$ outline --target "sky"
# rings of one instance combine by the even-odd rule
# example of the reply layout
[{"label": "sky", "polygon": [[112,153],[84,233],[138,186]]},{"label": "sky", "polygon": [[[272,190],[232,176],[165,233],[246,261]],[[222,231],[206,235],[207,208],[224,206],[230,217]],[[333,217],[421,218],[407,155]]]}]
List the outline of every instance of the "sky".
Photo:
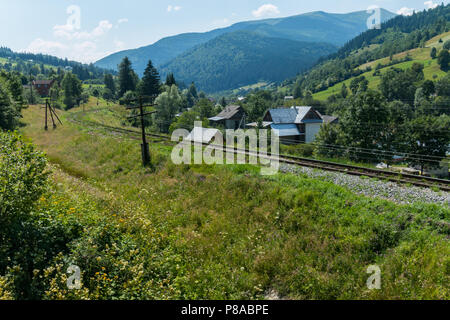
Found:
[{"label": "sky", "polygon": [[[131,49],[151,44],[165,37],[187,32],[205,32],[216,28],[225,27],[237,22],[267,18],[288,16],[315,11],[342,13],[364,10],[372,6],[377,6],[395,13],[409,15],[415,10],[419,11],[437,6],[443,1],[411,0],[272,0],[128,0],[124,1],[108,0],[0,0],[0,46],[6,46],[15,51],[39,53],[45,53],[86,63],[94,62],[112,53],[126,49]],[[448,4],[450,0],[443,0],[444,4]]]}]

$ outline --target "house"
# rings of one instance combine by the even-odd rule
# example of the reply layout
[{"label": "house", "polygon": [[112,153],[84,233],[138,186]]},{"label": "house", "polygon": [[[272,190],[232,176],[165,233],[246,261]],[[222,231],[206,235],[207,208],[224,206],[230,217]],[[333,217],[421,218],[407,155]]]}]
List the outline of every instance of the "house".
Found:
[{"label": "house", "polygon": [[235,130],[239,128],[243,128],[245,125],[245,112],[241,106],[235,105],[231,105],[224,108],[221,113],[216,116],[208,119],[212,122],[218,125],[221,125],[225,127],[225,129],[230,129]]},{"label": "house", "polygon": [[48,96],[51,88],[53,86],[54,82],[54,80],[34,80],[33,83],[33,87],[38,91],[41,96]]},{"label": "house", "polygon": [[[272,109],[267,112],[263,119],[263,127],[270,127],[274,133],[280,137],[280,141],[285,144],[306,143],[311,143],[315,141],[316,136],[320,130],[321,126],[326,123],[337,123],[338,118],[334,117],[321,115],[318,111],[311,107],[304,106],[300,107],[296,106],[291,108],[284,108]],[[250,127],[257,127],[256,122],[246,125]]]},{"label": "house", "polygon": [[294,100],[294,96],[285,96],[284,99],[285,101],[289,101]]},{"label": "house", "polygon": [[209,128],[203,128],[195,127],[192,131],[188,136],[186,136],[184,140],[187,141],[199,143],[209,143],[214,140],[215,141],[216,139],[220,139],[222,136],[221,132],[217,129]]}]

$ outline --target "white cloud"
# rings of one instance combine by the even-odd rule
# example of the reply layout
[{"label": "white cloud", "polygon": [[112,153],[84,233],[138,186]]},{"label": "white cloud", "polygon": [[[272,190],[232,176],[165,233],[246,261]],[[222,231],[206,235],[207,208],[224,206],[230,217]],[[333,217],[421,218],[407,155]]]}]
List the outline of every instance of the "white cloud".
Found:
[{"label": "white cloud", "polygon": [[53,30],[56,37],[64,38],[68,40],[74,40],[72,39],[81,40],[85,40],[94,39],[102,36],[108,32],[114,26],[107,20],[103,20],[98,23],[100,24],[90,32],[81,32],[75,31],[74,25],[65,24],[67,25],[58,25],[54,26]]},{"label": "white cloud", "polygon": [[[107,55],[98,46],[100,42],[104,37],[114,26],[107,20],[103,20],[98,23],[98,25],[90,31],[85,31],[79,30],[72,24],[68,23],[65,25],[57,25],[53,27],[53,34],[56,40],[45,40],[38,38],[31,42],[25,50],[29,52],[38,53],[44,53],[57,56],[62,58],[66,57],[70,59],[86,63],[92,62]],[[125,45],[122,43],[115,43],[116,47],[119,49]],[[123,24],[125,22],[121,19]]]},{"label": "white cloud", "polygon": [[402,9],[401,7],[401,9],[397,11],[397,14],[406,16],[410,16],[414,13],[414,9],[412,8],[403,7]]},{"label": "white cloud", "polygon": [[227,18],[223,18],[225,19],[218,19],[213,21],[212,24],[213,27],[224,27],[229,25],[230,24],[230,20]]},{"label": "white cloud", "polygon": [[26,50],[24,50],[24,51],[32,53],[39,53],[56,54],[63,50],[67,50],[67,46],[59,42],[51,41],[46,41],[40,38],[36,39],[30,43]]},{"label": "white cloud", "polygon": [[180,6],[175,6],[169,5],[167,9],[168,12],[177,11],[181,10],[183,8]]},{"label": "white cloud", "polygon": [[121,50],[125,47],[125,43],[121,41],[116,39],[115,41],[114,39],[114,43],[115,47],[119,50]]},{"label": "white cloud", "polygon": [[425,4],[423,5],[427,6],[428,9],[434,9],[434,8],[438,7],[438,4],[433,2],[434,1],[427,1],[423,3]]},{"label": "white cloud", "polygon": [[[75,60],[84,63],[89,63],[97,60],[107,55],[99,50],[96,43],[91,41],[75,42],[68,44],[64,44],[60,42],[52,41],[47,41],[40,38],[37,38],[29,44],[29,46],[23,51],[27,52],[36,53],[40,53],[54,55],[62,58],[66,57],[71,60]],[[111,54],[112,52],[107,53]]]},{"label": "white cloud", "polygon": [[280,12],[277,6],[276,6],[272,4],[264,4],[256,10],[252,11],[253,16],[257,18],[260,18],[266,16],[271,16],[279,14]]},{"label": "white cloud", "polygon": [[118,20],[118,24],[120,24],[129,22],[129,19],[127,18],[122,18]]}]

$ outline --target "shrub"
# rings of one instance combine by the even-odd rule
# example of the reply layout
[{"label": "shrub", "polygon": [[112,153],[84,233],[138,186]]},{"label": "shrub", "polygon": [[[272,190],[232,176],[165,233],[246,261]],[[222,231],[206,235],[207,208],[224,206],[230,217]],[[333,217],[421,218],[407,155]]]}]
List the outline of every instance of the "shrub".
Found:
[{"label": "shrub", "polygon": [[310,157],[313,155],[314,151],[314,146],[311,144],[300,144],[298,145],[282,146],[281,149],[281,153],[286,152],[287,154],[294,155],[302,157]]},{"label": "shrub", "polygon": [[47,189],[47,178],[48,174],[45,170],[47,163],[43,154],[35,150],[31,144],[25,143],[17,133],[0,133],[0,201],[1,205],[0,214],[0,228],[7,227],[14,222],[27,220],[36,202]]}]

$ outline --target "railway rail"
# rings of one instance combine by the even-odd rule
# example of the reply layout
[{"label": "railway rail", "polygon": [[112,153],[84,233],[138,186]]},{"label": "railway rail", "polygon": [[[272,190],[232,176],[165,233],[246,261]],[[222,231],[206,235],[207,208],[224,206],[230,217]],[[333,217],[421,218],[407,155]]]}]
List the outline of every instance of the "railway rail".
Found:
[{"label": "railway rail", "polygon": [[[281,154],[271,154],[269,153],[266,158],[279,161],[281,163],[301,166],[328,171],[345,173],[345,174],[362,177],[362,176],[390,181],[403,184],[407,184],[425,188],[437,188],[443,191],[450,192],[450,180],[427,177],[410,174],[403,174],[391,171],[337,163],[333,162],[304,158]],[[111,126],[88,120],[81,120],[72,116],[68,121],[95,128],[102,128],[108,131],[129,135],[132,139],[140,140],[140,132],[134,130]],[[174,143],[169,136],[165,135],[150,133],[145,134],[154,142],[158,143],[165,142]],[[235,153],[243,153],[247,155],[257,155],[254,151],[244,149],[234,148]],[[226,147],[222,146],[216,146],[203,143],[201,145],[217,148],[226,151]],[[101,109],[89,110],[92,112],[103,110],[105,108]]]}]

